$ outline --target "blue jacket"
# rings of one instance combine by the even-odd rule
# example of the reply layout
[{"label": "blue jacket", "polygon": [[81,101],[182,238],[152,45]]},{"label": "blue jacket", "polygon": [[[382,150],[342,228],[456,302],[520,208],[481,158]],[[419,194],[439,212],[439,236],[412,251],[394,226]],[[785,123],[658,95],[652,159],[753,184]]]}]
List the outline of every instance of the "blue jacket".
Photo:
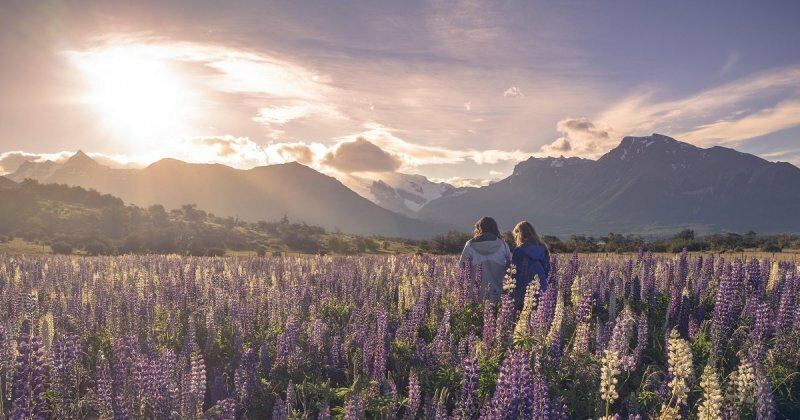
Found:
[{"label": "blue jacket", "polygon": [[516,268],[516,272],[515,277],[516,285],[513,293],[516,305],[520,308],[523,303],[526,290],[534,276],[538,274],[540,281],[540,293],[546,290],[548,283],[548,278],[550,270],[550,256],[548,251],[544,246],[536,244],[526,244],[514,249],[512,256],[512,262]]}]

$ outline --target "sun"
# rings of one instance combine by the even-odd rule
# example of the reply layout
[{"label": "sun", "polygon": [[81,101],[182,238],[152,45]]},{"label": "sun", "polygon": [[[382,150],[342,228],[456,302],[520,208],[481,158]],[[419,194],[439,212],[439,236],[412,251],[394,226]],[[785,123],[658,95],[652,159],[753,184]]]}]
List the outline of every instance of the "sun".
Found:
[{"label": "sun", "polygon": [[151,147],[187,135],[190,121],[195,113],[197,98],[186,77],[182,75],[164,58],[147,51],[133,47],[116,47],[74,55],[72,61],[84,76],[85,90],[81,100],[90,106],[98,115],[103,126],[109,129],[114,139],[125,143],[132,148]]}]

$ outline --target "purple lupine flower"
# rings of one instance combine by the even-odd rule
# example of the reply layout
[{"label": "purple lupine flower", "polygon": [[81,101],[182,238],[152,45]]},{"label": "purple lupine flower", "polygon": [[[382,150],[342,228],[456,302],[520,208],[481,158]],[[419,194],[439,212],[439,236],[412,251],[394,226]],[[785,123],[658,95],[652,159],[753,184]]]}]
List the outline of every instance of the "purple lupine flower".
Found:
[{"label": "purple lupine flower", "polygon": [[776,410],[773,392],[768,377],[763,372],[759,372],[756,381],[756,418],[760,420],[763,419],[775,419],[776,415]]},{"label": "purple lupine flower", "polygon": [[540,396],[542,390],[536,389],[539,394],[534,395],[534,387],[530,363],[531,356],[530,352],[523,350],[513,350],[511,354],[503,361],[497,381],[495,393],[491,401],[491,410],[490,418],[532,418],[535,409],[534,404],[540,402],[533,399]]},{"label": "purple lupine flower", "polygon": [[218,412],[213,418],[215,420],[236,420],[237,404],[235,399],[231,398],[226,399],[217,401],[216,405]]},{"label": "purple lupine flower", "polygon": [[540,375],[536,375],[533,380],[532,393],[532,414],[529,418],[541,420],[548,420],[553,417],[550,406],[550,400],[548,392],[548,387],[544,376]]},{"label": "purple lupine flower", "polygon": [[344,420],[361,420],[365,418],[365,410],[364,401],[359,393],[353,393],[348,399],[345,405],[345,411]]},{"label": "purple lupine flower", "polygon": [[419,409],[421,401],[421,390],[418,377],[415,371],[411,370],[409,374],[408,395],[408,404],[405,412],[404,419],[415,419]]},{"label": "purple lupine flower", "polygon": [[734,319],[732,306],[734,305],[735,292],[729,264],[724,271],[720,280],[715,302],[711,333],[713,353],[718,354],[723,343],[732,331]]},{"label": "purple lupine flower", "polygon": [[385,374],[387,358],[386,340],[388,325],[388,312],[383,308],[378,311],[376,318],[375,346],[372,373],[372,379],[379,380],[384,378]]},{"label": "purple lupine flower", "polygon": [[288,420],[288,414],[286,405],[282,399],[278,396],[273,406],[272,417],[273,420]]},{"label": "purple lupine flower", "polygon": [[439,363],[443,363],[447,358],[451,357],[452,353],[449,348],[450,340],[450,323],[451,311],[449,307],[444,312],[442,319],[437,328],[437,331],[432,344],[433,345],[433,349]]},{"label": "purple lupine flower", "polygon": [[511,344],[512,338],[513,340],[512,334],[514,327],[516,310],[514,300],[511,294],[506,292],[501,296],[500,311],[497,320],[497,326],[495,332],[496,336],[495,340],[497,344],[497,348],[502,350],[502,349]]},{"label": "purple lupine flower", "polygon": [[478,401],[477,400],[477,393],[479,373],[477,357],[465,359],[463,363],[463,374],[461,384],[461,393],[457,409],[457,413],[456,417],[462,419],[471,419],[476,414]]},{"label": "purple lupine flower", "polygon": [[646,313],[642,312],[639,316],[637,322],[637,343],[630,356],[629,363],[632,365],[631,370],[635,370],[641,361],[642,354],[643,354],[648,342],[648,319]]},{"label": "purple lupine flower", "polygon": [[575,322],[586,322],[590,320],[592,311],[593,303],[593,296],[591,292],[585,291],[583,295],[575,312]]},{"label": "purple lupine flower", "polygon": [[492,351],[496,333],[496,325],[494,305],[488,300],[484,302],[483,325],[483,330],[482,334],[483,340],[483,346],[486,352],[490,352]]},{"label": "purple lupine flower", "polygon": [[750,332],[749,341],[749,347],[750,356],[755,360],[761,360],[764,354],[766,342],[765,341],[770,333],[769,306],[766,302],[760,301],[753,304],[754,310],[754,321]]},{"label": "purple lupine flower", "polygon": [[553,406],[551,412],[551,419],[556,420],[569,420],[569,408],[567,400],[564,396],[558,396],[553,402]]},{"label": "purple lupine flower", "polygon": [[797,273],[792,272],[790,276],[786,276],[783,281],[784,285],[782,289],[778,308],[773,326],[776,334],[786,330],[791,326],[792,322],[793,314],[796,303],[796,288],[798,284]]},{"label": "purple lupine flower", "polygon": [[677,329],[681,336],[681,337],[688,338],[689,336],[689,322],[690,318],[691,310],[692,309],[688,289],[684,288],[681,295],[681,301],[678,314],[678,318],[676,319]]},{"label": "purple lupine flower", "polygon": [[45,376],[44,356],[40,337],[31,335],[30,322],[27,318],[23,320],[17,342],[17,355],[12,388],[12,401],[11,418],[15,419],[30,418],[48,418],[48,404],[44,395],[45,388],[44,384]]}]

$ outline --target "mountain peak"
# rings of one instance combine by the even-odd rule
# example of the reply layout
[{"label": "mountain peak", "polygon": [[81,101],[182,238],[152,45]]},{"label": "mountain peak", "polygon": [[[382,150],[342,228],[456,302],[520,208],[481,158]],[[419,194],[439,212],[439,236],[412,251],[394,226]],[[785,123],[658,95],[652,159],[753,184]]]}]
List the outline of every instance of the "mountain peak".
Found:
[{"label": "mountain peak", "polygon": [[65,166],[88,165],[100,165],[97,162],[81,150],[78,150],[75,154],[68,159],[64,164]]}]

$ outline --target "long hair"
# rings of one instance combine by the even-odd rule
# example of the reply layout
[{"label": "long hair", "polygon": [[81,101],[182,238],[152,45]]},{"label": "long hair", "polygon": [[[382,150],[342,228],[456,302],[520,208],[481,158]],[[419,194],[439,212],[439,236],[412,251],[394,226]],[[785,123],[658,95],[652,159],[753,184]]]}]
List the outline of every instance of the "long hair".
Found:
[{"label": "long hair", "polygon": [[489,233],[496,235],[498,237],[500,237],[500,232],[497,223],[493,218],[484,216],[480,218],[474,225],[473,238],[476,238],[484,234]]},{"label": "long hair", "polygon": [[514,227],[513,233],[516,246],[520,246],[531,243],[543,246],[547,249],[547,246],[540,238],[533,225],[527,221],[521,221]]}]

